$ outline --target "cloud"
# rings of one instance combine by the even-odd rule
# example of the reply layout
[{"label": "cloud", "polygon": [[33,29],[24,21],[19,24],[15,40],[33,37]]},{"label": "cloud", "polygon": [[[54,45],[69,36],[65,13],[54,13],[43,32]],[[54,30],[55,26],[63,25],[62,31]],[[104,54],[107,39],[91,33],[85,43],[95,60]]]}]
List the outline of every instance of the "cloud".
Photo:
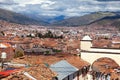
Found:
[{"label": "cloud", "polygon": [[49,2],[51,1],[41,4],[41,8],[44,9],[49,9],[47,10],[54,9],[54,7],[50,7],[56,3],[54,2]]},{"label": "cloud", "polygon": [[18,4],[16,3],[12,0],[0,0],[0,5],[13,5]]},{"label": "cloud", "polygon": [[112,1],[120,1],[120,0],[96,0],[99,1],[107,2]]},{"label": "cloud", "polygon": [[6,9],[14,11],[13,6],[19,5],[17,3],[12,0],[0,0],[0,8]]},{"label": "cloud", "polygon": [[19,12],[24,13],[31,14],[47,16],[57,16],[61,15],[70,16],[79,16],[93,12],[102,11],[120,11],[120,0],[0,0],[0,7],[3,8],[15,11],[15,12]]}]

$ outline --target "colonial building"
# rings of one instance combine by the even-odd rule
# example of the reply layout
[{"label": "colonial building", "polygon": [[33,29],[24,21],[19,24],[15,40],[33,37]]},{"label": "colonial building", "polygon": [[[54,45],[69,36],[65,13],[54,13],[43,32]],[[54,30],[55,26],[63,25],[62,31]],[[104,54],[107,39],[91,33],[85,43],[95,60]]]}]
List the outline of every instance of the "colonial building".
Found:
[{"label": "colonial building", "polygon": [[[85,36],[80,42],[81,46],[80,44],[81,50],[81,58],[88,62],[92,65],[92,70],[96,71],[93,73],[92,72],[92,76],[94,73],[96,77],[97,74],[97,76],[100,75],[100,78],[104,78],[106,80],[112,80],[111,77],[111,76],[113,73],[120,74],[118,68],[120,64],[120,59],[119,61],[120,57],[120,49],[110,48],[106,48],[92,47],[92,40],[89,36]],[[104,61],[100,63],[102,64],[99,66],[103,66],[101,67],[97,66],[100,64],[96,64],[95,67],[93,64],[98,61],[100,60]],[[114,67],[110,67],[114,65],[115,64],[111,62],[116,62],[117,65],[118,63],[118,65]],[[115,80],[119,80],[119,76],[120,76],[119,74],[117,78],[115,78]],[[101,71],[101,68],[105,70]],[[94,77],[93,80],[96,80]],[[110,58],[111,60],[111,61],[109,60]],[[117,68],[117,72],[116,70]],[[114,76],[113,79],[114,80]]]}]

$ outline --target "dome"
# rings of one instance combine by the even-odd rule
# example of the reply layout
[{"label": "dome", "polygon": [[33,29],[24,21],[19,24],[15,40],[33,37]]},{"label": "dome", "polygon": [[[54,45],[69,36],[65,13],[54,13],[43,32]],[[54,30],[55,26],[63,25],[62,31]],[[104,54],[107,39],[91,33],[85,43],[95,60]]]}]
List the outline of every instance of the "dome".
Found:
[{"label": "dome", "polygon": [[84,36],[82,40],[85,41],[91,41],[92,39],[87,35],[85,36]]}]

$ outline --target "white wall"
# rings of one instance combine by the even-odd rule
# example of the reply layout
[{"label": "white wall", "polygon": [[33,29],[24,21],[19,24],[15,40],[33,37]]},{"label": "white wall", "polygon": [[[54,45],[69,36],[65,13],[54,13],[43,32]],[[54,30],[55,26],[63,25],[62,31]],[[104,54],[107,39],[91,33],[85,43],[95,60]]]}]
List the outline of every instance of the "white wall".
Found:
[{"label": "white wall", "polygon": [[84,80],[84,78],[81,74],[79,77],[79,80]]},{"label": "white wall", "polygon": [[119,53],[120,55],[120,49],[107,49],[95,48],[90,48],[89,51],[93,51],[97,52],[95,51],[100,52],[108,52],[115,53]]},{"label": "white wall", "polygon": [[120,54],[108,54],[107,51],[105,55],[105,53],[98,53],[92,52],[94,53],[85,52],[81,52],[81,58],[86,61],[90,63],[91,64],[96,60],[103,57],[107,57],[112,59],[116,61],[116,64],[117,62],[120,66]]},{"label": "white wall", "polygon": [[92,45],[91,41],[81,41],[80,46],[82,51],[83,50],[89,50],[92,46]]}]

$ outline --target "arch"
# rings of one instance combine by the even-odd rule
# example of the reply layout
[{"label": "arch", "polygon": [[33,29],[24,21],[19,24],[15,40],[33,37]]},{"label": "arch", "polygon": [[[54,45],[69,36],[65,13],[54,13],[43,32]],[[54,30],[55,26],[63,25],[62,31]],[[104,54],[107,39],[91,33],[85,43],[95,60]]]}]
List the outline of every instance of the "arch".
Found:
[{"label": "arch", "polygon": [[102,57],[97,59],[92,63],[91,67],[93,71],[99,72],[103,72],[108,69],[114,69],[118,67],[119,67],[118,63],[116,63],[116,61],[111,58],[107,57]]},{"label": "arch", "polygon": [[91,65],[96,61],[99,59],[104,57],[109,58],[113,60],[118,64],[120,65],[120,59],[119,61],[120,57],[120,54],[117,54],[105,52],[104,53],[100,52],[94,52],[90,51],[92,52],[88,51],[82,51],[81,54],[81,58],[86,61],[90,63]]}]

